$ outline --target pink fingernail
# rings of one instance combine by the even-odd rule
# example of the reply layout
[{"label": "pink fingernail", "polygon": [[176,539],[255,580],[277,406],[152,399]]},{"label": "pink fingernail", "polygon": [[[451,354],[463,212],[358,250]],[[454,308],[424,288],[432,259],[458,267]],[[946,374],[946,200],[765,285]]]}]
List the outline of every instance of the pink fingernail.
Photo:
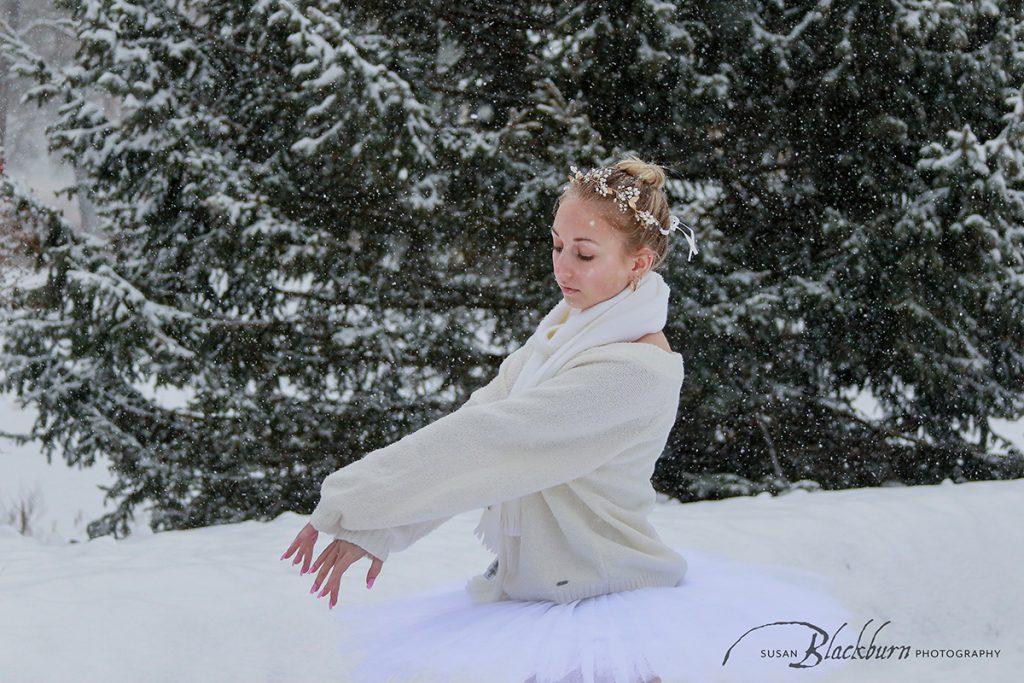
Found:
[{"label": "pink fingernail", "polygon": [[372,586],[374,582],[376,577],[371,577],[367,582],[367,587],[368,589],[372,588]]}]

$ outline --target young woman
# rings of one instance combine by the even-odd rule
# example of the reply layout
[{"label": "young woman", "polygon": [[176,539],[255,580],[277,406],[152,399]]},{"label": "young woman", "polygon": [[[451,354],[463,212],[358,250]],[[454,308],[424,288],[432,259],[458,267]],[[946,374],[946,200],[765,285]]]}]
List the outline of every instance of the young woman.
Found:
[{"label": "young woman", "polygon": [[[544,317],[529,340],[503,360],[497,375],[455,412],[327,476],[317,508],[284,555],[317,575],[313,588],[336,604],[342,574],[361,557],[371,558],[366,585],[371,586],[388,555],[408,547],[454,515],[485,507],[476,533],[497,557],[486,570],[458,587],[382,605],[368,605],[348,622],[351,651],[362,649],[362,672],[367,680],[444,680],[603,683],[691,680],[695,663],[672,633],[682,619],[700,618],[683,593],[688,561],[663,542],[647,518],[657,498],[649,480],[676,419],[685,364],[662,332],[668,316],[669,287],[658,272],[680,223],[669,212],[662,168],[630,156],[612,166],[573,173],[558,200],[551,232],[553,277],[564,297]],[[319,531],[334,539],[309,568]],[[716,642],[712,657],[718,665],[728,643]],[[686,237],[691,257],[696,251],[692,229]],[[688,645],[702,645],[698,635]]]}]

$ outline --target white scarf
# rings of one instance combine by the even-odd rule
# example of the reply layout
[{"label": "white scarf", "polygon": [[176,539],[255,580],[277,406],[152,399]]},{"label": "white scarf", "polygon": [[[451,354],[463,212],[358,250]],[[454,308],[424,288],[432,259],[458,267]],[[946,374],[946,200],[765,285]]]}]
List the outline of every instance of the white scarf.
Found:
[{"label": "white scarf", "polygon": [[[563,365],[577,354],[592,347],[610,343],[631,342],[647,334],[661,331],[666,325],[670,288],[659,273],[650,270],[640,281],[635,292],[628,285],[618,295],[583,310],[571,307],[564,298],[544,317],[525,345],[533,348],[508,395],[516,395],[554,375]],[[492,552],[499,555],[500,534],[520,536],[520,510],[519,499],[488,505],[474,532]]]}]

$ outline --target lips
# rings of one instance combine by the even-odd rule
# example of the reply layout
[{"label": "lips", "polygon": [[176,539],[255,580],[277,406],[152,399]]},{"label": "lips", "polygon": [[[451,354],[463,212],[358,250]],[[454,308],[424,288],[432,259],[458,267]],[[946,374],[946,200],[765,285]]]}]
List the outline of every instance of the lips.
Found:
[{"label": "lips", "polygon": [[574,289],[559,285],[561,290],[565,293],[573,293],[579,291],[579,290]]}]

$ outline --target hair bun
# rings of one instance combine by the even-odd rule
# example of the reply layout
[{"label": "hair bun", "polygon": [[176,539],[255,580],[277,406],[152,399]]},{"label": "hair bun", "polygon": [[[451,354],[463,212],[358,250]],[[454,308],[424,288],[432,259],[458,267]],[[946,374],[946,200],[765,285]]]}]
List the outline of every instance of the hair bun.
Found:
[{"label": "hair bun", "polygon": [[628,155],[623,159],[615,164],[614,168],[633,176],[651,185],[655,191],[662,189],[665,184],[667,176],[663,168],[657,164],[646,162],[642,160],[634,155]]}]

